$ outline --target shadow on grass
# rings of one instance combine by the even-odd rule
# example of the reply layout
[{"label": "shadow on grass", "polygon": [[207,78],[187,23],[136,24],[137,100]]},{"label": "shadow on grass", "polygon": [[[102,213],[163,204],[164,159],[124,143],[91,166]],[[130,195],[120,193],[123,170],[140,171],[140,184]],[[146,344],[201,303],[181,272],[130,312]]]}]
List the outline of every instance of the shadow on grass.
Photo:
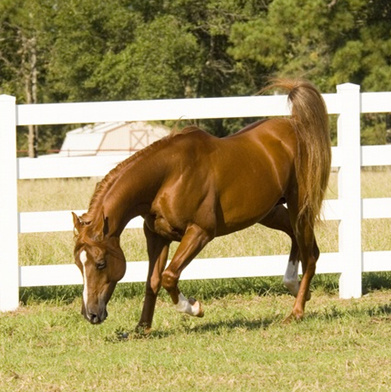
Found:
[{"label": "shadow on grass", "polygon": [[171,327],[167,329],[153,329],[146,333],[140,331],[124,332],[127,330],[119,328],[111,335],[105,338],[108,343],[117,343],[142,339],[149,340],[163,339],[182,334],[191,335],[214,335],[218,336],[237,331],[241,333],[249,331],[262,331],[274,326],[285,326],[288,332],[291,324],[295,324],[308,323],[314,323],[326,324],[345,319],[349,322],[354,319],[368,321],[367,317],[369,316],[372,322],[380,323],[384,322],[391,323],[391,304],[385,304],[381,305],[377,304],[362,306],[341,307],[333,304],[318,310],[307,312],[302,320],[294,320],[287,324],[284,324],[284,317],[280,315],[256,319],[248,319],[240,316],[230,319],[208,322],[201,324],[195,325],[193,318],[184,316],[180,324],[175,327]]},{"label": "shadow on grass", "polygon": [[153,329],[147,333],[139,332],[141,331],[126,332],[121,328],[116,330],[113,335],[106,337],[106,341],[109,343],[116,343],[142,339],[163,339],[178,334],[187,334],[192,335],[196,334],[200,335],[207,334],[220,335],[237,330],[245,331],[264,330],[268,329],[271,325],[281,323],[283,319],[277,316],[275,318],[271,318],[252,320],[238,318],[234,319],[215,322],[209,322],[201,325],[193,326],[190,319],[182,324],[182,327],[172,328],[165,330],[157,330]]},{"label": "shadow on grass", "polygon": [[192,327],[186,325],[184,328],[187,333],[209,333],[220,334],[224,332],[228,332],[236,330],[244,330],[248,331],[257,330],[264,330],[268,329],[272,325],[278,323],[282,323],[282,318],[277,316],[274,318],[269,318],[255,319],[251,320],[238,318],[230,320],[226,320],[215,322],[210,322]]},{"label": "shadow on grass", "polygon": [[340,307],[336,305],[331,305],[320,310],[314,310],[309,312],[305,315],[304,320],[331,321],[339,319],[346,319],[350,320],[354,318],[359,319],[363,317],[368,316],[372,318],[381,319],[391,321],[391,304],[385,304],[381,305],[375,304],[364,306],[357,305],[345,308],[346,307]]},{"label": "shadow on grass", "polygon": [[113,334],[106,337],[105,340],[108,343],[120,343],[129,341],[140,340],[151,340],[162,339],[167,338],[175,334],[175,330],[152,330],[148,332],[144,332],[136,331],[128,332],[124,329],[118,328]]},{"label": "shadow on grass", "polygon": [[370,273],[363,273],[362,279],[363,293],[364,295],[372,291],[377,290],[391,289],[391,272],[372,272]]},{"label": "shadow on grass", "polygon": [[80,298],[82,294],[82,285],[70,285],[68,286],[55,286],[29,287],[21,288],[19,292],[20,301],[23,305],[27,305],[30,303],[40,302],[43,301],[52,303],[63,304],[69,304],[73,302],[76,298]]},{"label": "shadow on grass", "polygon": [[[20,293],[20,301],[25,305],[32,303],[44,301],[46,302],[62,304],[70,304],[76,299],[81,298],[83,289],[82,285],[66,285],[62,286],[53,286],[31,287],[26,287],[20,288],[19,295]],[[125,283],[117,286],[114,297],[124,299],[138,297],[142,298],[145,291],[145,287],[143,283]]]},{"label": "shadow on grass", "polygon": [[389,318],[391,315],[391,304],[386,304],[384,305],[377,305],[372,308],[373,309],[368,309],[368,315],[372,317],[386,316]]},{"label": "shadow on grass", "polygon": [[106,343],[118,343],[137,340],[148,340],[163,339],[178,335],[202,335],[211,334],[217,336],[236,331],[244,332],[248,331],[267,330],[270,326],[282,324],[284,319],[282,316],[276,315],[275,317],[255,319],[251,319],[241,318],[240,316],[230,319],[223,320],[195,325],[194,318],[187,316],[183,316],[182,321],[177,324],[166,329],[162,328],[156,329],[153,328],[146,332],[136,327],[135,330],[131,330],[127,327],[123,328],[119,327],[111,334],[105,337]]}]

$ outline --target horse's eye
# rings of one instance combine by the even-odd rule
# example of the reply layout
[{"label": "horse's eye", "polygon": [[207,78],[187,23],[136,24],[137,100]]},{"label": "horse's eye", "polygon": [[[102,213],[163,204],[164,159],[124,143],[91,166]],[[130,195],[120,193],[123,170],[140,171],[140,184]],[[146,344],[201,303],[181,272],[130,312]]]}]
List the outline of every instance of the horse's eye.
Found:
[{"label": "horse's eye", "polygon": [[105,269],[107,264],[105,260],[100,260],[100,261],[96,263],[96,267],[98,270],[102,270]]}]

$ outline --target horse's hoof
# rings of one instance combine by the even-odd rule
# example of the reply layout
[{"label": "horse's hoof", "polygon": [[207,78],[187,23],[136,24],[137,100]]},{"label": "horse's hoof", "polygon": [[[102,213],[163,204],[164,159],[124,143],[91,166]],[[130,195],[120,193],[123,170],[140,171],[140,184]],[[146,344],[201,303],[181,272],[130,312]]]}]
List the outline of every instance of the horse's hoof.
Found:
[{"label": "horse's hoof", "polygon": [[151,326],[141,323],[143,324],[138,324],[135,329],[135,333],[138,335],[143,336],[149,335],[152,329]]},{"label": "horse's hoof", "polygon": [[283,324],[289,324],[293,322],[294,321],[301,321],[303,318],[303,314],[294,314],[293,311],[290,315],[283,320]]},{"label": "horse's hoof", "polygon": [[285,324],[286,325],[291,323],[294,319],[294,318],[293,314],[291,314],[283,320],[283,324]]},{"label": "horse's hoof", "polygon": [[204,311],[200,303],[199,304],[199,311],[197,315],[195,316],[200,318],[204,317]]},{"label": "horse's hoof", "polygon": [[197,309],[198,308],[198,310],[195,310],[197,311],[193,313],[193,315],[200,318],[204,317],[204,312],[202,306],[200,302],[193,298],[189,298],[188,300],[193,309]]}]

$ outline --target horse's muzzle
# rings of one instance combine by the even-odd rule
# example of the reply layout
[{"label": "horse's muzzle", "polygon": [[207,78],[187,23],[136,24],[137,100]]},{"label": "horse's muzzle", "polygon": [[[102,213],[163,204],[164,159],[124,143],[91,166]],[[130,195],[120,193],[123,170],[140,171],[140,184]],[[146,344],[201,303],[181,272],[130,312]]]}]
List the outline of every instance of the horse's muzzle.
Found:
[{"label": "horse's muzzle", "polygon": [[95,312],[86,310],[83,307],[82,309],[82,313],[85,318],[92,324],[101,324],[107,318],[108,314],[105,308],[104,308],[101,310]]}]

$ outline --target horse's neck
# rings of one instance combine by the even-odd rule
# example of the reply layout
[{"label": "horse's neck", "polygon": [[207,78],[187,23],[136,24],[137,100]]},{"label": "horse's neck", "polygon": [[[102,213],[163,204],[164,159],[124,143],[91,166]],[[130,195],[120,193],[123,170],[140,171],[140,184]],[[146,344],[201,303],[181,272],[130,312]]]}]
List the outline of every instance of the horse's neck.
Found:
[{"label": "horse's neck", "polygon": [[149,212],[151,204],[156,194],[163,179],[165,170],[164,165],[160,162],[156,166],[156,159],[149,159],[147,158],[136,161],[123,169],[119,174],[113,185],[107,193],[103,201],[103,210],[104,216],[108,218],[109,232],[113,235],[119,236],[129,221],[135,217]]}]

